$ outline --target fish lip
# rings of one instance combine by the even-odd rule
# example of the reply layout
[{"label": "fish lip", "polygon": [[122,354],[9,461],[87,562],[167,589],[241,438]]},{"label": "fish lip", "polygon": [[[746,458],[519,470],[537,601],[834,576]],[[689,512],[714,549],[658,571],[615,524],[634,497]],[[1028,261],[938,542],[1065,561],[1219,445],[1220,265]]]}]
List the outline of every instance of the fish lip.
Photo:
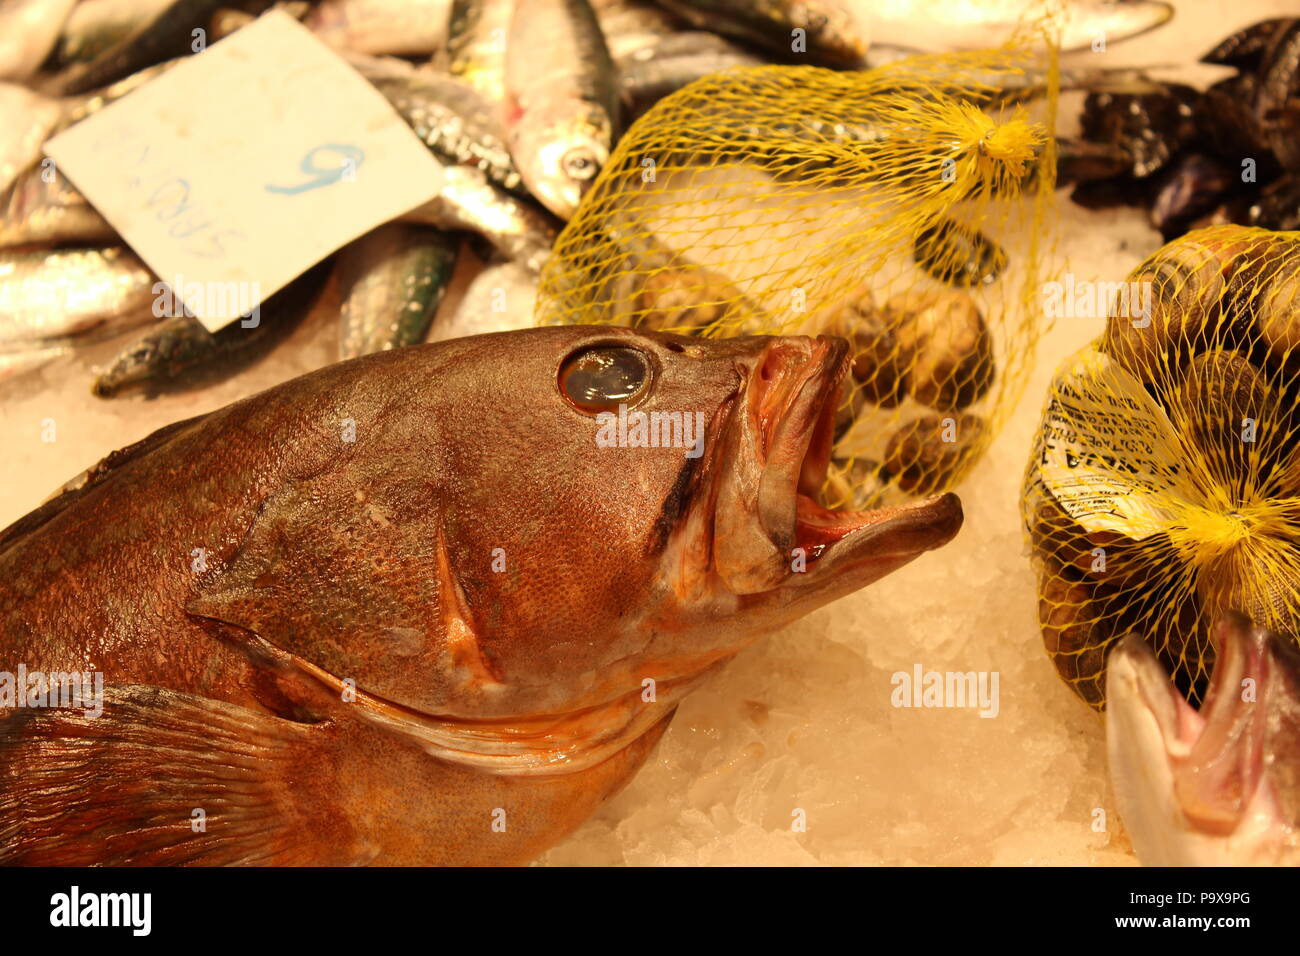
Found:
[{"label": "fish lip", "polygon": [[[775,542],[800,550],[810,565],[819,569],[829,564],[828,555],[833,551],[839,566],[848,563],[898,566],[922,552],[947,543],[959,530],[963,519],[960,501],[955,494],[939,495],[900,507],[859,511],[824,508],[820,495],[831,461],[835,421],[843,383],[848,380],[851,362],[847,340],[823,335],[817,339],[811,368],[795,382],[784,414],[771,425],[764,450],[780,452],[792,427],[797,435],[791,446],[801,453],[796,479],[770,470],[766,461],[759,495],[767,494],[769,502],[760,501],[760,515],[766,517],[777,510],[784,522],[768,531]],[[800,421],[812,422],[800,432]],[[771,498],[780,502],[774,509]]]},{"label": "fish lip", "polygon": [[743,412],[751,435],[757,477],[753,508],[760,532],[772,551],[757,584],[753,573],[743,581],[745,590],[753,591],[790,583],[800,588],[849,573],[859,587],[889,573],[925,551],[940,547],[956,535],[964,519],[957,495],[943,494],[899,507],[860,511],[825,509],[818,499],[831,461],[835,419],[842,387],[852,365],[847,341],[835,336],[777,338],[759,356],[747,379]]},{"label": "fish lip", "polygon": [[1148,643],[1138,634],[1128,634],[1122,638],[1110,653],[1107,664],[1107,707],[1137,705],[1146,710],[1154,720],[1167,754],[1178,758],[1189,752],[1200,732],[1199,717],[1177,690],[1168,673]]},{"label": "fish lip", "polygon": [[757,506],[758,516],[767,537],[784,550],[797,546],[799,496],[813,497],[818,493],[829,465],[836,407],[840,386],[849,373],[848,341],[838,337],[820,336],[815,339],[777,340],[760,354],[747,387],[748,410],[754,421],[760,470]]}]

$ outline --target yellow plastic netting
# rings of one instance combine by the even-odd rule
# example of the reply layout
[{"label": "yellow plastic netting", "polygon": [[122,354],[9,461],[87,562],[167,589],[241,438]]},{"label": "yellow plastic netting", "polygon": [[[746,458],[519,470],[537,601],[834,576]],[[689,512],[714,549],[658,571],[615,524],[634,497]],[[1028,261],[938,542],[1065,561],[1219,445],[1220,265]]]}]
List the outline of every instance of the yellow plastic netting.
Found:
[{"label": "yellow plastic netting", "polygon": [[1055,377],[1026,477],[1024,516],[1040,581],[1040,617],[1045,643],[1062,677],[1087,703],[1103,707],[1105,658],[1112,642],[1132,631],[1149,640],[1189,700],[1200,702],[1214,660],[1209,625],[1225,610],[1239,610],[1280,633],[1300,634],[1300,243],[1300,234],[1222,225],[1196,231],[1159,249],[1113,291],[1105,335],[1066,362]]},{"label": "yellow plastic netting", "polygon": [[952,487],[984,449],[1023,385],[1039,332],[1038,281],[1051,245],[1046,229],[1055,171],[1055,144],[1051,137],[1057,93],[1055,53],[1045,42],[986,51],[914,57],[868,72],[839,72],[809,67],[769,66],[736,69],[704,78],[662,100],[628,131],[564,231],[542,275],[538,311],[541,324],[608,323],[705,336],[822,332],[844,335],[854,346],[853,392],[846,396],[825,503],[863,508]]}]

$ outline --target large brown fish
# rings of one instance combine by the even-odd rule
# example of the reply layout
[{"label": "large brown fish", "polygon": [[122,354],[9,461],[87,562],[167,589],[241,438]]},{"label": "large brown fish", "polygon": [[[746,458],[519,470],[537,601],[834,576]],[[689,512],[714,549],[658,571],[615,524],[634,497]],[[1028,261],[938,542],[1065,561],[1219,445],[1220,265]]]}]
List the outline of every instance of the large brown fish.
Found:
[{"label": "large brown fish", "polygon": [[[490,864],[523,862],[555,843],[630,779],[664,731],[682,695],[753,639],[874,580],[954,536],[962,520],[955,495],[877,512],[829,512],[813,501],[825,473],[847,348],[843,339],[761,338],[709,341],[592,326],[531,329],[384,352],[329,367],[202,417],[174,424],[107,458],[75,486],[0,534],[0,668],[48,675],[52,697],[4,701],[0,674],[0,862],[31,864]],[[61,695],[75,673],[103,675],[103,697]],[[639,447],[641,411],[661,428],[659,447]]]}]

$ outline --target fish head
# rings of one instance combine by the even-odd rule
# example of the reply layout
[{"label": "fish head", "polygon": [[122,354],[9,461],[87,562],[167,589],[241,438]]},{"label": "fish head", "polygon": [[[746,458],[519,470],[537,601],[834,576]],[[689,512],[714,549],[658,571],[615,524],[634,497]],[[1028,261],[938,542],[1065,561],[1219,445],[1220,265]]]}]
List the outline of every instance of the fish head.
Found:
[{"label": "fish head", "polygon": [[[848,366],[848,345],[841,338],[761,337],[711,340],[596,326],[532,330],[481,340],[481,381],[489,383],[500,360],[490,341],[518,356],[507,373],[513,387],[490,385],[469,400],[491,418],[518,421],[534,438],[482,430],[463,433],[456,453],[467,479],[452,516],[459,580],[474,610],[480,648],[503,686],[502,698],[520,695],[507,711],[533,707],[540,687],[549,695],[543,706],[570,710],[640,690],[645,679],[674,682],[697,675],[758,636],[877,579],[954,536],[963,517],[957,496],[945,495],[899,508],[855,512],[826,509],[817,500],[830,460],[834,420]],[[505,572],[490,569],[492,549],[502,549]]]},{"label": "fish head", "polygon": [[569,219],[609,158],[613,135],[608,111],[582,101],[558,97],[551,101],[543,101],[531,107],[526,121],[511,127],[511,150],[520,166],[520,174],[529,190],[544,206],[561,219]]},{"label": "fish head", "polygon": [[1132,634],[1123,639],[1109,657],[1107,680],[1107,745],[1112,782],[1121,814],[1140,861],[1147,865],[1300,865],[1300,654],[1293,639],[1254,625],[1240,614],[1226,614],[1213,629],[1216,659],[1207,694],[1199,712],[1185,701],[1146,642]]}]

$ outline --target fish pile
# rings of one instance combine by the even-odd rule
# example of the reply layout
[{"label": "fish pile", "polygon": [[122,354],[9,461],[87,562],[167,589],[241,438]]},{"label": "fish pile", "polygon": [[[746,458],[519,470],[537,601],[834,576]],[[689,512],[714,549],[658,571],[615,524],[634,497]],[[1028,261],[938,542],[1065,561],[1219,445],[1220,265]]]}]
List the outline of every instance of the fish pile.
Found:
[{"label": "fish pile", "polygon": [[1163,247],[1135,270],[1118,292],[1102,337],[1066,362],[1056,374],[1026,473],[1023,510],[1038,572],[1042,637],[1061,676],[1082,699],[1098,709],[1105,705],[1105,658],[1127,632],[1145,634],[1186,699],[1204,701],[1216,652],[1210,626],[1227,612],[1240,612],[1280,635],[1300,636],[1300,350],[1300,234],[1223,225],[1193,232]]},{"label": "fish pile", "polygon": [[1091,89],[1083,105],[1081,141],[1063,147],[1061,182],[1075,182],[1072,200],[1091,209],[1124,203],[1147,208],[1152,225],[1168,240],[1194,228],[1231,223],[1285,231],[1300,227],[1300,53],[1300,18],[1267,19],[1230,35],[1202,57],[1200,62],[1233,68],[1234,74],[1201,91],[1184,84],[1160,82],[1138,71],[1125,78],[1113,76]]},{"label": "fish pile", "polygon": [[[0,356],[0,377],[36,367],[81,345],[134,331],[136,336],[96,376],[92,392],[106,398],[128,389],[188,388],[234,371],[263,354],[318,302],[327,284],[340,295],[339,358],[446,337],[437,327],[486,330],[531,326],[537,278],[559,233],[633,121],[665,97],[706,75],[766,63],[813,65],[852,73],[888,64],[916,51],[976,49],[1015,30],[1032,6],[1024,0],[987,5],[977,12],[959,0],[916,0],[883,8],[857,0],[755,3],[739,0],[327,0],[314,3],[253,0],[10,0],[0,11],[0,260],[6,273],[58,290],[78,280],[54,259],[38,277],[29,260],[38,252],[77,250],[106,275],[131,256],[112,227],[42,155],[44,141],[275,7],[299,18],[379,90],[446,169],[445,186],[431,202],[359,239],[331,261],[333,277],[317,272],[265,305],[261,322],[274,327],[210,334],[189,313],[177,318],[149,303],[106,296],[91,309],[105,319],[90,320],[83,292],[66,304],[55,295],[37,317],[21,310],[32,300],[21,289],[0,294]],[[1083,47],[1098,30],[1116,39],[1153,29],[1170,16],[1168,4],[1145,0],[1120,5],[1079,0],[1059,28],[1064,49]],[[443,306],[447,290],[466,247],[495,275],[509,278],[482,314],[483,294],[452,308]],[[670,278],[652,273],[631,294],[662,303],[670,313],[686,308]]]}]

